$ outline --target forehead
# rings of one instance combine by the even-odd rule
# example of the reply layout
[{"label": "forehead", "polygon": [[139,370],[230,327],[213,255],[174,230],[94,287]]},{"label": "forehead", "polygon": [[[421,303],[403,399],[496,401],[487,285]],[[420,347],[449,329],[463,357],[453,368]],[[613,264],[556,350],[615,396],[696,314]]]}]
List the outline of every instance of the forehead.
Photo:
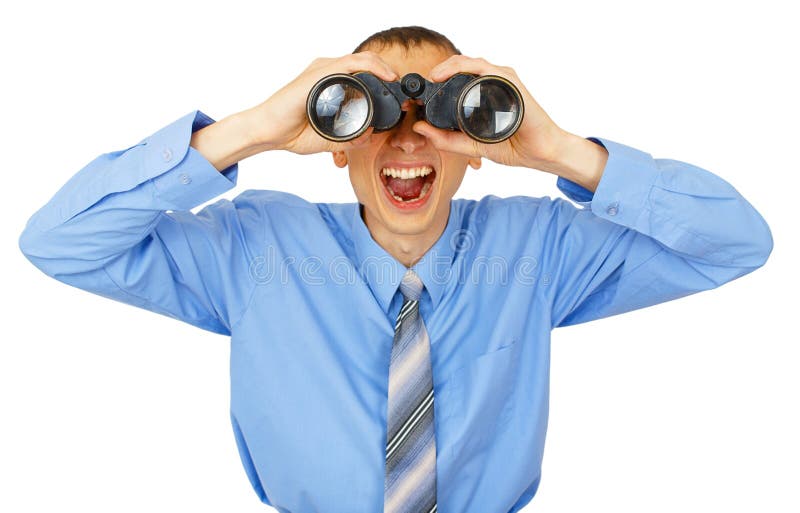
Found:
[{"label": "forehead", "polygon": [[436,45],[425,43],[408,49],[400,45],[392,45],[384,47],[380,49],[370,49],[376,53],[397,73],[402,77],[403,75],[414,72],[419,74],[426,78],[430,78],[429,72],[432,68],[452,55],[452,53]]}]

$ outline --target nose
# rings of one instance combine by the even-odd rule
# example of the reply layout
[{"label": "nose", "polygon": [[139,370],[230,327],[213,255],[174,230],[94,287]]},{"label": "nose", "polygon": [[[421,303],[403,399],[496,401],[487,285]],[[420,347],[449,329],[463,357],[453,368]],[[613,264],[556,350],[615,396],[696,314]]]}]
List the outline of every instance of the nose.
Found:
[{"label": "nose", "polygon": [[424,147],[427,141],[425,137],[413,131],[412,126],[418,119],[418,109],[422,107],[408,99],[401,107],[405,114],[402,119],[392,131],[391,142],[392,146],[401,150],[405,153],[411,154]]}]

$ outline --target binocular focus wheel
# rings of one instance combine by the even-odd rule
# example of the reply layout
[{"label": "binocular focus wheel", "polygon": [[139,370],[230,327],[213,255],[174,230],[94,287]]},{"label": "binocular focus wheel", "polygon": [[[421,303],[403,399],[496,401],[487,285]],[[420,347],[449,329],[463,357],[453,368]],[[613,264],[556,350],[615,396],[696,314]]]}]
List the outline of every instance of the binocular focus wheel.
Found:
[{"label": "binocular focus wheel", "polygon": [[512,82],[502,77],[494,75],[480,76],[466,85],[463,89],[457,103],[457,119],[460,130],[476,140],[486,143],[496,143],[504,141],[513,135],[519,127],[522,121],[524,113],[524,105],[520,92]]},{"label": "binocular focus wheel", "polygon": [[325,77],[316,83],[310,92],[307,101],[307,115],[311,126],[320,135],[329,140],[339,142],[349,141],[363,134],[369,127],[372,121],[374,110],[372,99],[367,87],[362,81],[352,75],[346,74],[333,74]]}]

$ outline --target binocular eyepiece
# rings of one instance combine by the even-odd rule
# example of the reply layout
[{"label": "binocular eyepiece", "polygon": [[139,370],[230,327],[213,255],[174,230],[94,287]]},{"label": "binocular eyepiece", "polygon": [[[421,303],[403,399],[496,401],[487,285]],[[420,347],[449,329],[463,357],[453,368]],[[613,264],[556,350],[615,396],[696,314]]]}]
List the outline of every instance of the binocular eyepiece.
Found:
[{"label": "binocular eyepiece", "polygon": [[392,129],[399,123],[405,113],[401,107],[406,100],[421,100],[422,105],[418,106],[420,119],[424,119],[437,128],[461,131],[476,140],[486,143],[497,143],[511,137],[519,127],[523,119],[524,107],[521,94],[515,85],[505,78],[493,75],[478,76],[465,73],[455,74],[443,83],[429,82],[417,73],[411,73],[394,82],[385,82],[369,72],[361,72],[353,74],[335,74],[324,77],[313,86],[307,98],[307,115],[312,128],[325,139],[339,142],[348,141],[361,135],[371,126],[378,132]]}]

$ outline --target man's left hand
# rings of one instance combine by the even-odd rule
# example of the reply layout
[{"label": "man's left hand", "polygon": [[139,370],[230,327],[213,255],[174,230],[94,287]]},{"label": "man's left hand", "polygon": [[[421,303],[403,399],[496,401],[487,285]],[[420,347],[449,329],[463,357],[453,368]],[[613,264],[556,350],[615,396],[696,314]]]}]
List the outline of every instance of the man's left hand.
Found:
[{"label": "man's left hand", "polygon": [[423,120],[415,124],[414,130],[430,139],[439,150],[452,152],[474,157],[484,157],[504,165],[531,167],[537,168],[537,164],[545,164],[554,160],[556,149],[561,139],[565,135],[538,104],[522,83],[513,69],[509,67],[496,66],[480,58],[473,58],[462,55],[453,55],[432,69],[430,79],[436,82],[444,82],[453,75],[460,72],[470,73],[478,75],[498,75],[514,83],[521,93],[525,109],[522,123],[514,135],[503,142],[491,144],[480,143],[462,132],[438,129]]}]

